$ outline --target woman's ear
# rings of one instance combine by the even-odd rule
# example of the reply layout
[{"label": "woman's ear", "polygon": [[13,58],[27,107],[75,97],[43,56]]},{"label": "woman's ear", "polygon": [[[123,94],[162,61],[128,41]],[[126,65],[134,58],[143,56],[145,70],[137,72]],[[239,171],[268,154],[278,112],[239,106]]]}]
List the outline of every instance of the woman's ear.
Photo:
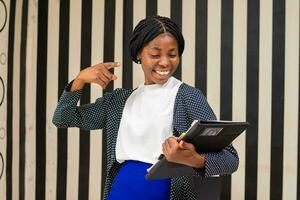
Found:
[{"label": "woman's ear", "polygon": [[141,64],[141,60],[139,54],[137,57],[137,63],[140,64]]}]

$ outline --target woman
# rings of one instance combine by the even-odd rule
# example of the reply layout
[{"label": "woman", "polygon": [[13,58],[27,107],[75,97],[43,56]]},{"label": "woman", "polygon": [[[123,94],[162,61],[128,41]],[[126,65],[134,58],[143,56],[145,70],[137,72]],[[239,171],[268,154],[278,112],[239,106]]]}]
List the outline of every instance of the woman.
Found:
[{"label": "woman", "polygon": [[220,152],[212,153],[198,154],[192,144],[184,142],[178,143],[176,139],[180,133],[186,131],[194,119],[202,120],[215,119],[215,115],[200,90],[181,82],[172,76],[179,64],[184,48],[184,39],[178,26],[169,18],[158,16],[152,16],[140,21],[133,32],[130,44],[131,59],[135,62],[141,64],[145,78],[144,83],[134,90],[117,89],[110,93],[106,93],[103,97],[97,99],[95,103],[81,106],[77,106],[84,84],[95,83],[105,88],[111,80],[116,80],[116,76],[109,71],[110,68],[119,67],[120,63],[101,63],[83,70],[78,75],[66,88],[59,101],[52,121],[58,128],[77,127],[85,129],[105,129],[107,133],[107,174],[104,195],[104,199],[137,199],[141,200],[152,199],[192,199],[196,199],[195,190],[191,176],[185,176],[169,179],[150,181],[145,180],[146,169],[156,162],[162,152],[169,161],[185,164],[195,169],[195,176],[203,177],[230,174],[237,170],[239,162],[237,152],[231,144]]}]

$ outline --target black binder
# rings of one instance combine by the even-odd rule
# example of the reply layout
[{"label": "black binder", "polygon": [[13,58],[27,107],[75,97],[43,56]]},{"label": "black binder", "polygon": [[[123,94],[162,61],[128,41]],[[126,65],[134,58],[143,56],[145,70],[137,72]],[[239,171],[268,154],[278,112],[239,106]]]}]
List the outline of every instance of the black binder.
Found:
[{"label": "black binder", "polygon": [[[178,138],[178,142],[181,140],[194,144],[195,148],[198,153],[212,152],[216,152],[220,151],[230,144],[237,137],[249,126],[249,122],[231,121],[216,120],[204,121],[199,121],[195,120],[192,124],[190,128]],[[195,173],[194,168],[181,164],[170,162],[162,155],[161,155],[158,161],[148,169],[148,173],[146,175],[146,179],[150,180],[155,179],[160,179],[173,177],[185,175],[191,175]]]}]

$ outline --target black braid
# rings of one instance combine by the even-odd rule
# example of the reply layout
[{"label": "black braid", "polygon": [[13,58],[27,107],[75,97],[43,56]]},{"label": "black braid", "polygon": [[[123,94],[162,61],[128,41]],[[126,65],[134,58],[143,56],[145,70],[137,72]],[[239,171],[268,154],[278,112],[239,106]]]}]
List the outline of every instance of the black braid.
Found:
[{"label": "black braid", "polygon": [[185,44],[183,36],[180,29],[179,28],[174,21],[173,22],[170,18],[154,15],[156,16],[149,16],[146,18],[140,21],[134,29],[129,46],[130,50],[131,57],[134,62],[138,63],[138,61],[137,56],[144,46],[154,39],[154,38],[163,33],[170,33],[176,40],[178,44],[178,50],[179,56],[181,56],[184,50],[184,46]]}]

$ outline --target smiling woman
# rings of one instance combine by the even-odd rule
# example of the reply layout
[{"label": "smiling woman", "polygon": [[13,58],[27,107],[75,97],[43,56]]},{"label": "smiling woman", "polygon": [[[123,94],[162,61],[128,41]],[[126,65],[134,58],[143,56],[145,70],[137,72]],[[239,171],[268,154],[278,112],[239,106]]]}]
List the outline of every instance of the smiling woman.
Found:
[{"label": "smiling woman", "polygon": [[178,66],[179,62],[178,47],[176,39],[172,35],[168,33],[162,33],[146,45],[138,55],[138,60],[142,60],[141,61],[142,68],[145,76],[145,84],[163,84],[167,82],[167,81],[173,74],[176,70]]},{"label": "smiling woman", "polygon": [[[176,139],[180,133],[186,131],[194,120],[207,120],[216,118],[212,110],[201,91],[182,82],[173,76],[180,62],[180,57],[183,53],[185,42],[182,34],[179,28],[170,18],[158,16],[151,16],[140,21],[133,31],[129,46],[132,60],[137,63],[141,64],[144,74],[144,81],[135,90],[117,89],[97,99],[95,103],[77,106],[85,84],[95,83],[105,88],[109,82],[118,79],[109,69],[121,66],[119,62],[100,63],[80,71],[76,78],[67,86],[60,99],[53,118],[53,123],[60,128],[75,127],[86,129],[105,129],[107,137],[107,174],[104,192],[104,199],[133,199],[146,200],[159,199],[164,200],[171,199],[192,200],[197,199],[193,181],[195,177],[207,177],[222,174],[230,174],[237,170],[238,164],[238,154],[231,144],[218,153],[209,152],[202,154],[196,153],[194,145],[187,143],[178,143]],[[175,162],[187,165],[195,169],[193,176],[185,176],[163,180],[149,181],[145,179],[147,168],[156,162],[162,153],[169,159]]]}]

